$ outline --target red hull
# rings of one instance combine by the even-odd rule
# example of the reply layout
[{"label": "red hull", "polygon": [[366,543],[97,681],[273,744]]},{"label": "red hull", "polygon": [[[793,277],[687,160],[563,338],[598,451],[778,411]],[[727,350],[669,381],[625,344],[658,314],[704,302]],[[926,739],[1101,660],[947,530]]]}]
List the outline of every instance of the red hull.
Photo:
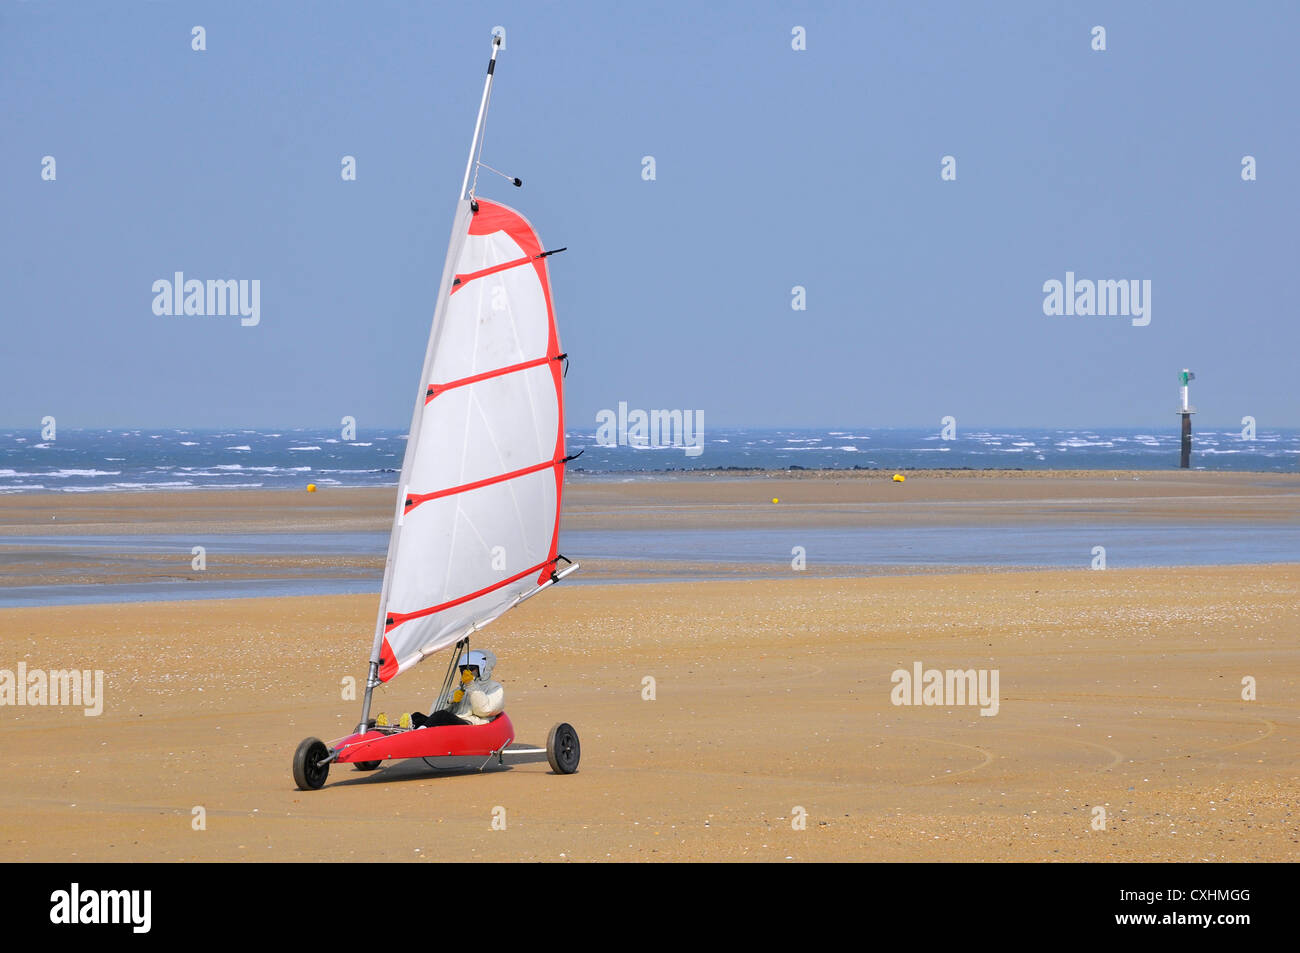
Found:
[{"label": "red hull", "polygon": [[336,761],[342,763],[362,762],[421,757],[486,757],[505,747],[514,740],[514,727],[504,711],[485,725],[451,726],[438,726],[387,733],[375,730],[351,735],[336,742],[332,746],[338,753]]}]

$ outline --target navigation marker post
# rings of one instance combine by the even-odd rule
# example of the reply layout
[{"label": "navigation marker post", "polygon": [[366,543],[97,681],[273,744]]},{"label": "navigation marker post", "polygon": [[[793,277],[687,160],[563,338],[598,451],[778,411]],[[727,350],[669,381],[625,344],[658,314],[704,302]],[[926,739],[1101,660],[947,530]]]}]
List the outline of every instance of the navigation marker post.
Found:
[{"label": "navigation marker post", "polygon": [[1195,374],[1184,368],[1179,376],[1180,383],[1181,408],[1179,412],[1181,419],[1181,443],[1180,468],[1185,469],[1190,467],[1192,433],[1191,428],[1191,415],[1196,411],[1189,405],[1189,382],[1195,378]]}]

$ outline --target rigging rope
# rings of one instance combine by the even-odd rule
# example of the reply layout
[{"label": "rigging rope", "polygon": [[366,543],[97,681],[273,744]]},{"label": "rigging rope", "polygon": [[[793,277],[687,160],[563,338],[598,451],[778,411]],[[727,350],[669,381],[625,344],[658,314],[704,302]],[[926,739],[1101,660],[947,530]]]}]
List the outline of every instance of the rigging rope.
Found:
[{"label": "rigging rope", "polygon": [[481,161],[476,164],[500,176],[510,182],[517,187],[522,185],[521,179],[511,176]]}]

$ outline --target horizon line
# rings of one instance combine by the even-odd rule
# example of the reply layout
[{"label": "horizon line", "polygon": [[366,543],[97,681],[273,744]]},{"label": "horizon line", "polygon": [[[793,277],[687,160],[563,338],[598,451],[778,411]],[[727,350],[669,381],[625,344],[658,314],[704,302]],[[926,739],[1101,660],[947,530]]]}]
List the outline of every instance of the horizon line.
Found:
[{"label": "horizon line", "polygon": [[[103,426],[59,426],[58,430],[73,433],[101,433],[149,430],[194,433],[223,432],[229,431],[259,433],[270,431],[323,433],[339,431],[339,425],[312,426],[271,424],[251,425],[246,424],[187,426],[145,424]],[[1169,424],[1136,423],[1078,424],[957,424],[957,440],[963,433],[992,431],[1067,430],[1085,431],[1116,430],[1168,430],[1177,433],[1179,429],[1178,413],[1172,413]],[[810,425],[806,424],[774,425],[717,424],[707,428],[712,431],[805,431],[830,432],[843,430],[884,431],[941,431],[944,427],[930,424],[841,424]],[[1223,422],[1208,420],[1202,423],[1200,430],[1240,430],[1241,421]],[[410,433],[408,425],[358,427],[356,432]],[[0,426],[0,432],[41,435],[41,426]],[[1285,424],[1261,426],[1256,422],[1256,432],[1300,430],[1300,424]],[[566,434],[584,433],[586,428],[566,427]]]}]

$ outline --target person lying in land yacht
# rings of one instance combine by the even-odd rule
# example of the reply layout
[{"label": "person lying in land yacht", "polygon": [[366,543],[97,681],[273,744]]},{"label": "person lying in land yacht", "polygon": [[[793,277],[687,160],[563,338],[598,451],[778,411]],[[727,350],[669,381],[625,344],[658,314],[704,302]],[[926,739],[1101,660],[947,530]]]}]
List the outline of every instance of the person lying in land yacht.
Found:
[{"label": "person lying in land yacht", "polygon": [[[447,706],[428,715],[417,712],[402,715],[398,726],[404,728],[419,728],[447,725],[484,725],[504,709],[504,687],[490,677],[497,661],[492,651],[473,650],[461,656],[458,662],[460,684],[453,693]],[[375,723],[381,727],[387,726],[387,716],[380,714]]]}]

